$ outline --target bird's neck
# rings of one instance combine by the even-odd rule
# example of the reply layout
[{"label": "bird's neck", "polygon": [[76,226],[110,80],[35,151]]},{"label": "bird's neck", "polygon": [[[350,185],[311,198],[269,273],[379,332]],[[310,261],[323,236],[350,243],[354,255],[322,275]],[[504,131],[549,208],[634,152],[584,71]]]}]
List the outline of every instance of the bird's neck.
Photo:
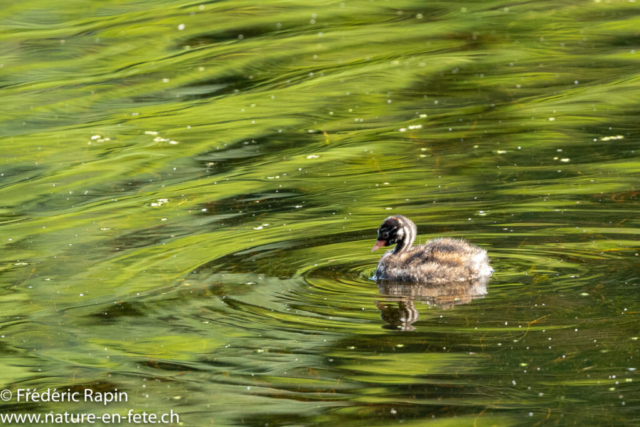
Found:
[{"label": "bird's neck", "polygon": [[398,241],[393,251],[393,254],[398,254],[409,251],[413,243],[413,239],[411,240],[405,240]]},{"label": "bird's neck", "polygon": [[403,238],[398,241],[394,250],[392,254],[399,254],[408,251],[411,247],[417,235],[417,229],[414,223],[404,217],[398,216],[401,220],[401,227],[398,231],[398,235]]}]

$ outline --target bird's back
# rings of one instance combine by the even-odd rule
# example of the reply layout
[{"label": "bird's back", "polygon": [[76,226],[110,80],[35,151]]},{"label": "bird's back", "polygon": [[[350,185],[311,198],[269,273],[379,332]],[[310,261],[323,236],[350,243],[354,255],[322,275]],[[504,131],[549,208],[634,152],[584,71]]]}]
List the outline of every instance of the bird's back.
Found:
[{"label": "bird's back", "polygon": [[490,266],[486,251],[463,240],[446,238],[432,240],[423,245],[416,245],[398,254],[387,252],[381,259],[375,276],[380,279],[414,282],[445,282],[469,280],[484,276],[490,276],[493,270]]}]

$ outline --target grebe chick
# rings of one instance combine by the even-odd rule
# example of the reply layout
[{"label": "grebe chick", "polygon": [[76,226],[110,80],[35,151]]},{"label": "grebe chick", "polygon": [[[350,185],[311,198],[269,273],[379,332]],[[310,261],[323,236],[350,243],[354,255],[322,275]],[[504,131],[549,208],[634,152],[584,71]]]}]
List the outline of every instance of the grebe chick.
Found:
[{"label": "grebe chick", "polygon": [[394,249],[386,252],[380,260],[376,272],[376,279],[409,282],[448,282],[467,281],[482,277],[491,276],[494,270],[490,267],[486,251],[461,239],[441,238],[432,240],[422,245],[412,246],[417,234],[417,229],[414,223],[404,216],[396,215],[386,219],[378,230],[378,238],[376,244],[372,247],[372,252],[384,246],[397,245]]}]

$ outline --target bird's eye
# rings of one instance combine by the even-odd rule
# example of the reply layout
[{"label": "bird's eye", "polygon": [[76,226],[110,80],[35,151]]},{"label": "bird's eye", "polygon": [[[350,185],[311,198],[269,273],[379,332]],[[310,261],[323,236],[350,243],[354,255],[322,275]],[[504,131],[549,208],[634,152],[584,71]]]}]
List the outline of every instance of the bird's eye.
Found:
[{"label": "bird's eye", "polygon": [[383,232],[382,235],[383,238],[386,239],[389,237],[389,233],[387,232]]}]

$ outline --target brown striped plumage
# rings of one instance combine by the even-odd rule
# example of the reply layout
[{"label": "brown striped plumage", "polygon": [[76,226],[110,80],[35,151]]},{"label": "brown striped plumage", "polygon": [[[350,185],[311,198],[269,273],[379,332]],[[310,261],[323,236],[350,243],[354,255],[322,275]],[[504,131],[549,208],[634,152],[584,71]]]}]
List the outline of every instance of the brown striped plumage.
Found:
[{"label": "brown striped plumage", "polygon": [[423,245],[411,246],[417,235],[417,228],[407,217],[397,215],[385,219],[378,232],[378,241],[372,250],[376,250],[381,247],[396,244],[394,249],[386,252],[380,260],[376,273],[376,279],[410,282],[447,282],[468,281],[480,277],[490,277],[494,270],[490,267],[486,251],[461,239],[441,238],[432,240]]}]

